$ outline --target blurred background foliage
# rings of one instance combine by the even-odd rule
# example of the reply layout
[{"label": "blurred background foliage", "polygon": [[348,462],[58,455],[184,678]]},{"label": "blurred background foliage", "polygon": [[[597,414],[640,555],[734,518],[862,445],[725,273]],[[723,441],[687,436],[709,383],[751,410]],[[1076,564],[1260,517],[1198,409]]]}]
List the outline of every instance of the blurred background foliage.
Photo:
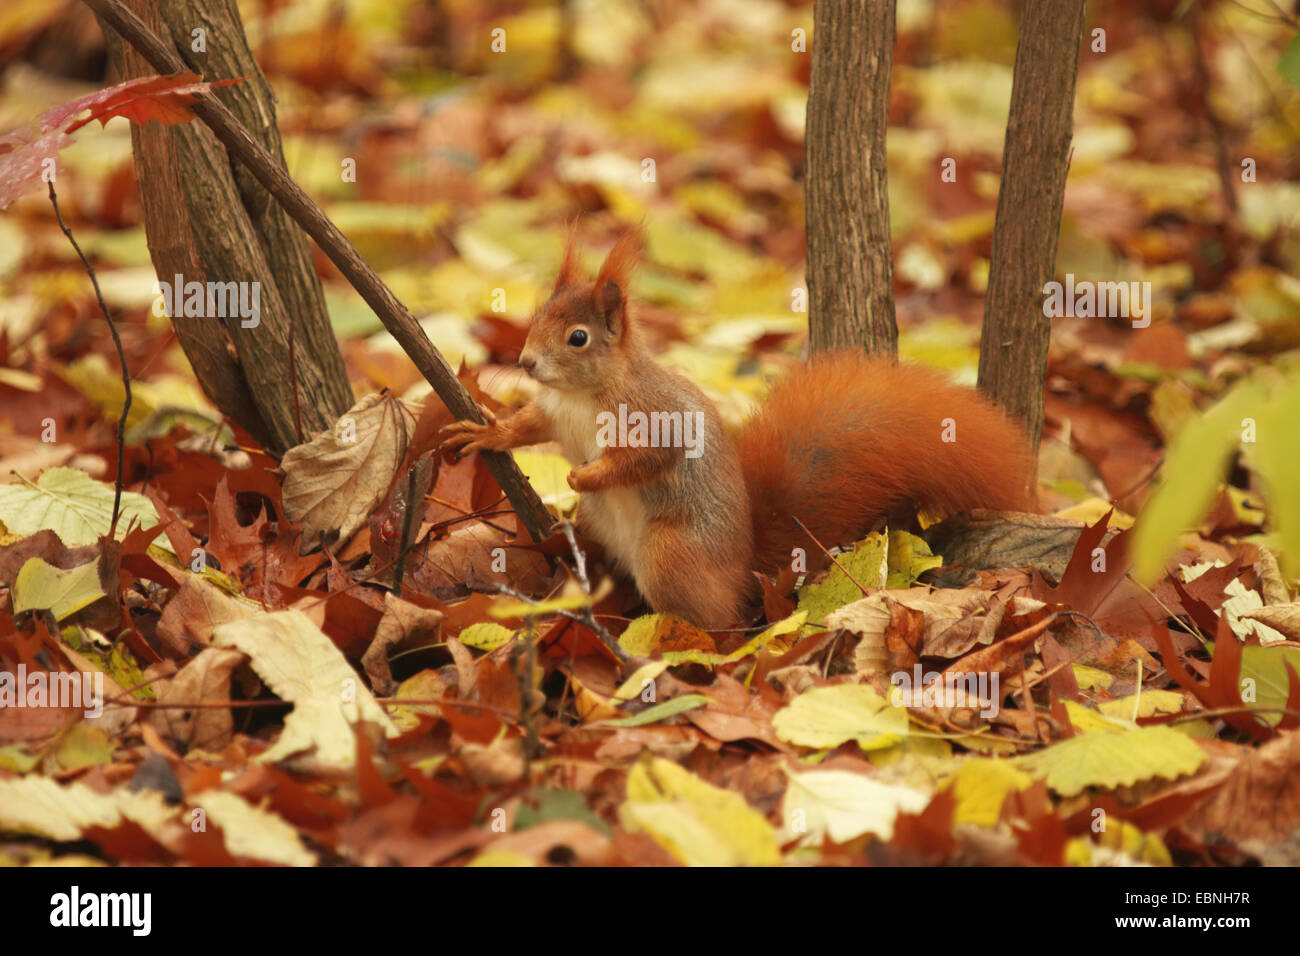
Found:
[{"label": "blurred background foliage", "polygon": [[[777,0],[353,0],[241,1],[248,38],[275,90],[289,168],[417,316],[449,359],[486,367],[485,385],[507,398],[518,381],[509,373],[531,311],[548,295],[566,224],[577,219],[592,268],[619,229],[643,221],[648,249],[634,286],[643,318],[665,360],[691,373],[735,421],[803,338],[803,129],[812,27],[812,4]],[[1045,466],[1057,507],[1109,494],[1135,512],[1166,440],[1212,399],[1261,363],[1292,369],[1300,335],[1300,56],[1295,16],[1272,0],[1103,0],[1089,4],[1057,272],[1081,279],[1151,281],[1155,298],[1150,329],[1095,319],[1060,319],[1054,326]],[[887,155],[902,352],[972,382],[1016,43],[1017,4],[998,0],[900,0]],[[161,406],[207,409],[164,320],[149,315],[152,281],[125,120],[84,131],[66,152],[61,199],[121,321],[129,362],[146,398],[136,422]],[[48,359],[65,381],[109,410],[116,401],[107,332],[92,310],[84,274],[56,228],[46,198],[32,195],[0,217],[0,327],[11,387],[32,386],[32,361]],[[80,2],[9,0],[0,16],[0,130],[19,126],[44,109],[111,82],[97,24]],[[385,386],[416,395],[427,388],[365,305],[319,254],[331,314],[358,394]],[[1260,522],[1244,505],[1222,520]],[[943,160],[955,160],[956,182],[941,181]],[[355,160],[355,183],[341,174]]]}]

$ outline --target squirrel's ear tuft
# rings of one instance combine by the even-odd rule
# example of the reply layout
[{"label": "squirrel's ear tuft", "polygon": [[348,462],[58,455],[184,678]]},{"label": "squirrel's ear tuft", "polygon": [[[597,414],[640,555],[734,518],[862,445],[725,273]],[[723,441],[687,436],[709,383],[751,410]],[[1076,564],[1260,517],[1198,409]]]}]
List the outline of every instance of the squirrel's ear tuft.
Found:
[{"label": "squirrel's ear tuft", "polygon": [[554,290],[558,292],[562,288],[580,285],[581,278],[578,272],[578,265],[576,253],[577,225],[575,220],[565,229],[565,243],[560,267],[556,280]]},{"label": "squirrel's ear tuft", "polygon": [[639,257],[642,243],[642,234],[640,228],[632,228],[623,233],[608,255],[598,274],[596,281],[596,289],[602,289],[606,282],[614,282],[625,296],[630,275]]}]

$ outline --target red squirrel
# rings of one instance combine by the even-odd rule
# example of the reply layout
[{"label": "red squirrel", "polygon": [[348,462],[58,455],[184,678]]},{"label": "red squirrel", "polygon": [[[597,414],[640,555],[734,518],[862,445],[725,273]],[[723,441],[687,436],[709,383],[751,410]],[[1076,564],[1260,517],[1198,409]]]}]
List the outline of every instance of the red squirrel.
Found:
[{"label": "red squirrel", "polygon": [[[446,427],[444,445],[462,453],[484,449],[501,451],[555,439],[572,465],[567,484],[581,493],[580,525],[634,581],[652,607],[710,629],[735,626],[756,586],[752,571],[771,574],[791,565],[793,549],[819,554],[810,534],[827,547],[853,541],[894,509],[909,501],[946,514],[974,508],[1025,509],[1033,507],[1031,454],[1024,433],[992,402],[970,389],[954,385],[937,371],[852,352],[818,356],[776,384],[759,409],[733,438],[712,403],[687,377],[659,365],[648,351],[629,307],[628,282],[641,242],[635,229],[619,238],[592,284],[578,276],[571,237],[551,296],[531,321],[519,364],[539,386],[538,396],[510,418],[482,424],[462,420]],[[662,429],[625,428],[649,421]],[[670,440],[651,444],[662,430]]]}]

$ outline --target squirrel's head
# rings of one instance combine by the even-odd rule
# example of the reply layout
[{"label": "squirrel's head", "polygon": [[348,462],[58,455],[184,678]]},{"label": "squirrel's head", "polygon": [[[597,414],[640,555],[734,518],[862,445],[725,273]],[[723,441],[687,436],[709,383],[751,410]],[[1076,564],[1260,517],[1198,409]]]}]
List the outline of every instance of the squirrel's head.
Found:
[{"label": "squirrel's head", "polygon": [[633,228],[620,237],[606,259],[593,283],[582,283],[575,258],[573,232],[569,236],[553,294],[532,319],[519,363],[537,382],[560,389],[596,391],[616,377],[629,360],[633,339],[627,296],[628,280],[640,249],[641,232]]}]

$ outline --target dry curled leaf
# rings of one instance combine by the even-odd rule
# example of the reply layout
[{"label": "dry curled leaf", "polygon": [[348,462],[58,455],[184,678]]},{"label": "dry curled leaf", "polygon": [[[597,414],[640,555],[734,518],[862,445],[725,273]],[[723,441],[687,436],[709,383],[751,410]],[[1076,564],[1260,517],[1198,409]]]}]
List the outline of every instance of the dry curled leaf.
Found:
[{"label": "dry curled leaf", "polygon": [[286,475],[283,487],[283,502],[287,516],[302,528],[301,553],[323,544],[346,540],[358,529],[387,493],[397,469],[404,456],[412,423],[410,414],[401,403],[386,393],[374,393],[358,401],[332,428],[317,435],[309,443],[291,448],[280,463]]}]

